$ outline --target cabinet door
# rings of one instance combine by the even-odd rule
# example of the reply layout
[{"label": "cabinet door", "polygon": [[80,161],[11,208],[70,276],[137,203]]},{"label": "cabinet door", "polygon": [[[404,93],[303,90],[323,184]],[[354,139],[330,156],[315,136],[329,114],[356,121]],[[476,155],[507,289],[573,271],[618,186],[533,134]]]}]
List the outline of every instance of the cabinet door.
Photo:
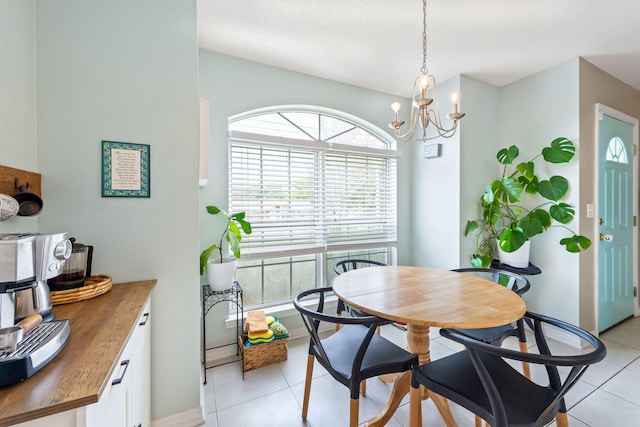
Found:
[{"label": "cabinet door", "polygon": [[110,378],[98,402],[77,409],[78,427],[113,427],[120,426],[125,427],[129,425],[129,411],[128,404],[131,373],[131,362],[130,357],[131,353],[126,346],[119,364]]},{"label": "cabinet door", "polygon": [[149,427],[150,423],[150,342],[151,320],[151,308],[149,302],[146,306],[136,328],[131,341],[133,358],[135,364],[132,368],[131,388],[129,396],[130,412],[131,417],[129,427]]},{"label": "cabinet door", "polygon": [[[131,386],[130,376],[131,372],[123,372],[125,376],[120,384],[112,385],[112,389],[107,402],[106,403],[106,409],[104,413],[104,417],[100,421],[104,427],[111,426],[129,426],[129,413],[128,402],[130,391],[129,389]],[[125,362],[131,363],[130,359]]]}]

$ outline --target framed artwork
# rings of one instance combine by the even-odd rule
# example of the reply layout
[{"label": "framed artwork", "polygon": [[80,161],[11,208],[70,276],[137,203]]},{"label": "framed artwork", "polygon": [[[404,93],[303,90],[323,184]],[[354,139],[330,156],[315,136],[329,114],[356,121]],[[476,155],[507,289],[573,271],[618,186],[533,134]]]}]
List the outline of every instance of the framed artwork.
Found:
[{"label": "framed artwork", "polygon": [[150,198],[150,145],[121,142],[102,141],[102,197],[135,197]]}]

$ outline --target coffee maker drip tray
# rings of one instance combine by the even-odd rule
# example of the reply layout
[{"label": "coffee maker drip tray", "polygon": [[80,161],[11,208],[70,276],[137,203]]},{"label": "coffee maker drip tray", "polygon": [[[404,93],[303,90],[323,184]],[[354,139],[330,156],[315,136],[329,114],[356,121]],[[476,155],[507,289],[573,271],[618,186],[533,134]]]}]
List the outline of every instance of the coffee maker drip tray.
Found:
[{"label": "coffee maker drip tray", "polygon": [[14,384],[24,380],[30,377],[52,360],[64,347],[68,341],[70,334],[70,328],[68,320],[60,320],[40,324],[24,336],[13,352],[0,355],[0,386],[5,386]]}]

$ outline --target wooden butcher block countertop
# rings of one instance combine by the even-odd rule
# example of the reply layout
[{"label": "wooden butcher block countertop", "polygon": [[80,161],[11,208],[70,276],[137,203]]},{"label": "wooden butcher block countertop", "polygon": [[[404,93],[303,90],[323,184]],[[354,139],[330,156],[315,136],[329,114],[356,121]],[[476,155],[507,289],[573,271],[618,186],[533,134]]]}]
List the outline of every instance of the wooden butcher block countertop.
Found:
[{"label": "wooden butcher block countertop", "polygon": [[10,386],[0,388],[0,426],[6,426],[96,403],[99,399],[119,361],[120,357],[157,280],[147,280],[117,284],[114,284],[111,290],[103,295],[84,301],[68,304],[54,306],[53,310],[57,320],[69,319],[70,337],[68,343],[54,359],[31,377],[20,383]]}]

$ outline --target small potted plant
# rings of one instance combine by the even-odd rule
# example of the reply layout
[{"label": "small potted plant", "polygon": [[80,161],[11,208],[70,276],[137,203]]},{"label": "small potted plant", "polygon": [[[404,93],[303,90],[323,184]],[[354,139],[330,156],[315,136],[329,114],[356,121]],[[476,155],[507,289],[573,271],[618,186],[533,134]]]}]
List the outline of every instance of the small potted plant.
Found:
[{"label": "small potted plant", "polygon": [[[245,212],[235,213],[231,214],[215,206],[207,206],[206,209],[209,214],[216,215],[225,215],[227,222],[217,242],[211,245],[200,254],[200,274],[202,275],[206,272],[209,285],[215,290],[223,290],[231,287],[235,273],[237,261],[240,256],[240,243],[242,239],[241,229],[247,235],[253,233],[249,222],[245,220]],[[223,250],[223,242],[225,238],[234,257],[224,257]]]},{"label": "small potted plant", "polygon": [[[513,253],[529,245],[529,239],[555,226],[563,227],[570,232],[572,236],[561,239],[559,243],[564,246],[567,251],[575,253],[585,250],[592,244],[587,237],[575,233],[565,225],[574,218],[575,207],[560,200],[566,195],[569,185],[568,180],[561,176],[553,176],[547,180],[542,180],[536,175],[534,161],[541,157],[548,163],[568,163],[575,155],[575,145],[566,138],[556,138],[539,154],[530,161],[519,163],[511,171],[509,167],[519,155],[519,149],[515,145],[499,150],[496,157],[499,163],[503,165],[501,177],[488,185],[480,200],[482,215],[479,219],[468,221],[465,232],[465,237],[475,232],[476,248],[470,263],[475,267],[487,267],[495,257],[494,242],[499,255]],[[530,209],[519,203],[526,194],[543,202]],[[517,267],[528,267],[528,251],[524,256],[526,260],[510,260],[506,263],[502,257],[501,262]]]}]

